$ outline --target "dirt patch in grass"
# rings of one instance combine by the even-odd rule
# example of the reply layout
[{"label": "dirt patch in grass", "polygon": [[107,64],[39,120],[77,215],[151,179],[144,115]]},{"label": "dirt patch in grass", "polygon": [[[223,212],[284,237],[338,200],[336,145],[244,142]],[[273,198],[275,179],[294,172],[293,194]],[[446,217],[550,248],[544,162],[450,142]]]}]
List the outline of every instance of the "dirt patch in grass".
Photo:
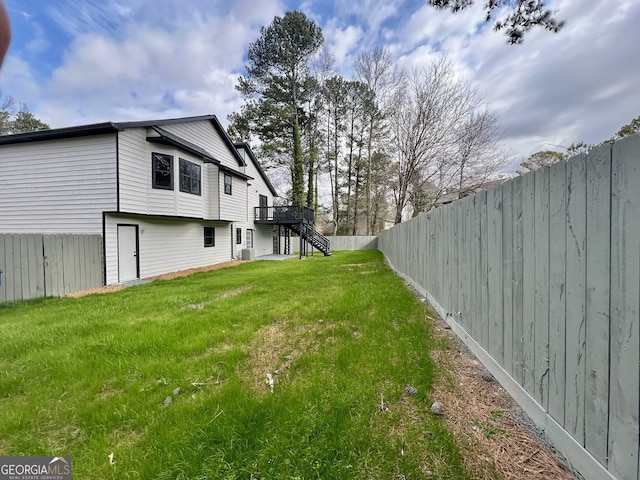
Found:
[{"label": "dirt patch in grass", "polygon": [[323,333],[334,329],[335,325],[328,325],[321,321],[313,325],[306,325],[294,327],[285,322],[276,320],[271,324],[262,328],[255,333],[249,347],[250,355],[242,370],[242,374],[249,382],[252,389],[257,392],[268,392],[267,373],[271,374],[276,385],[280,381],[288,378],[290,368],[293,362],[303,354],[307,354],[316,351],[320,346],[320,342],[331,343],[332,337]]},{"label": "dirt patch in grass", "polygon": [[229,290],[223,292],[218,296],[218,300],[223,300],[237,296],[250,290],[253,288],[253,284],[248,284],[241,287]]},{"label": "dirt patch in grass", "polygon": [[[191,275],[196,273],[234,266],[245,262],[240,260],[235,260],[218,264],[177,271],[148,278],[145,280],[169,280],[180,277]],[[76,298],[92,294],[101,294],[115,292],[127,287],[127,285],[111,285],[107,286],[84,290],[67,294],[66,296]],[[196,310],[202,308],[192,308]]]},{"label": "dirt patch in grass", "polygon": [[544,480],[570,480],[576,478],[568,471],[569,467],[555,452],[544,436],[534,428],[527,416],[510,396],[440,319],[433,319],[435,332],[438,336],[447,338],[448,349],[433,352],[432,357],[441,372],[431,394],[432,398],[442,404],[445,421],[463,450],[464,464],[477,480],[495,480],[495,470],[505,479]]}]

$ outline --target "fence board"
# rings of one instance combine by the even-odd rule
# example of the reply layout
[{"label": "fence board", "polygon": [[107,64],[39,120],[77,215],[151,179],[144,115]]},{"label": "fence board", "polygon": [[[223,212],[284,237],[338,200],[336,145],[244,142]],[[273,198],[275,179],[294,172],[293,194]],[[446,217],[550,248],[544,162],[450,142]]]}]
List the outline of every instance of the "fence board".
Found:
[{"label": "fence board", "polygon": [[33,298],[35,292],[32,292],[29,281],[34,272],[30,271],[31,265],[30,259],[34,256],[35,244],[34,246],[33,238],[23,234],[19,234],[18,237],[20,245],[19,268],[21,273],[21,287],[23,298]]},{"label": "fence board", "polygon": [[[439,279],[441,267],[439,263],[440,246],[441,238],[439,215],[438,216],[432,215],[430,219],[429,227],[430,231],[429,240],[431,247],[431,251],[430,260],[433,267],[433,272],[435,273],[429,275],[431,284],[433,285],[433,291],[437,291],[440,292]],[[433,275],[437,275],[439,278],[433,278]]]},{"label": "fence board", "polygon": [[46,295],[53,296],[60,296],[64,294],[63,285],[62,252],[62,241],[60,235],[46,235],[44,239],[45,263],[45,289]]},{"label": "fence board", "polygon": [[586,230],[587,234],[586,255],[586,305],[585,310],[586,336],[585,366],[587,374],[585,380],[585,435],[586,447],[603,465],[607,465],[608,447],[608,434],[609,340],[610,270],[610,240],[611,150],[611,146],[606,144],[592,150],[587,157],[586,169],[588,212]]},{"label": "fence board", "polygon": [[466,226],[469,239],[467,246],[468,250],[467,267],[469,280],[467,285],[468,293],[468,310],[465,318],[467,325],[467,331],[472,332],[474,322],[478,320],[475,314],[476,310],[475,297],[475,257],[476,235],[474,227],[475,209],[475,199],[468,196],[466,214]]},{"label": "fence board", "polygon": [[549,169],[540,169],[535,172],[535,193],[534,224],[535,228],[534,247],[534,275],[535,279],[534,302],[534,379],[535,384],[534,397],[546,411],[548,407],[549,371],[549,251],[550,247],[549,218]]},{"label": "fence board", "polygon": [[3,272],[0,276],[0,303],[8,301],[7,288],[8,283],[7,278],[6,272],[7,268],[5,260],[6,259],[5,248],[5,239],[6,235],[0,235],[0,270],[3,270]]},{"label": "fence board", "polygon": [[567,374],[566,383],[565,428],[573,435],[577,442],[584,446],[584,419],[585,365],[584,358],[586,337],[585,326],[585,292],[586,270],[585,257],[586,241],[586,158],[582,155],[572,159],[567,165],[567,225],[566,242],[567,246],[566,257],[567,264],[566,281],[566,370]]},{"label": "fence board", "polygon": [[19,234],[10,234],[12,238],[12,250],[8,252],[8,257],[12,266],[12,272],[10,277],[13,281],[13,300],[18,300],[23,298],[21,267],[21,252],[22,246],[20,236]]},{"label": "fence board", "polygon": [[517,177],[513,182],[513,252],[514,254],[513,265],[513,367],[512,374],[514,379],[522,386],[524,376],[523,361],[523,319],[524,315],[523,308],[523,261],[524,257],[523,252],[523,177]]},{"label": "fence board", "polygon": [[40,234],[35,235],[36,246],[37,250],[36,255],[37,260],[35,264],[36,268],[35,274],[36,278],[36,290],[35,297],[42,297],[46,295],[45,280],[44,269],[45,271],[44,250],[44,235]]},{"label": "fence board", "polygon": [[456,290],[457,280],[457,267],[455,221],[455,213],[454,209],[449,204],[446,213],[446,219],[448,232],[447,237],[448,251],[449,255],[447,271],[445,273],[447,279],[448,301],[448,311],[453,312],[457,307],[457,294]]},{"label": "fence board", "polygon": [[479,199],[480,229],[480,240],[479,245],[480,259],[480,272],[479,309],[481,326],[480,331],[480,342],[484,349],[488,351],[489,345],[489,324],[488,301],[488,228],[488,215],[487,208],[488,196],[486,190],[476,195]]},{"label": "fence board", "polygon": [[523,242],[522,246],[523,252],[523,327],[522,335],[523,347],[522,364],[523,372],[523,387],[530,395],[534,396],[535,383],[534,372],[534,353],[535,349],[534,340],[535,279],[535,224],[535,173],[531,172],[523,176],[523,188],[522,192],[523,206],[522,220],[523,232]]},{"label": "fence board", "polygon": [[513,225],[512,182],[508,182],[502,185],[502,230],[503,238],[502,242],[503,262],[502,280],[503,304],[502,308],[503,312],[503,366],[509,372],[513,372],[513,259]]},{"label": "fence board", "polygon": [[565,423],[565,394],[566,378],[565,371],[566,357],[565,341],[566,337],[565,330],[566,304],[565,300],[566,286],[566,162],[560,162],[550,167],[550,243],[549,254],[551,259],[549,270],[549,355],[550,362],[549,391],[548,412],[563,427]]},{"label": "fence board", "polygon": [[449,205],[445,205],[444,208],[440,209],[438,220],[441,224],[441,233],[439,241],[441,245],[441,252],[442,258],[438,260],[440,271],[440,280],[439,284],[441,289],[441,293],[440,297],[443,301],[442,305],[447,312],[452,312],[454,308],[453,296],[450,287],[452,279],[449,277],[451,266],[452,253],[451,240],[451,227],[448,223],[448,219],[450,215],[450,210]]},{"label": "fence board", "polygon": [[478,313],[478,301],[479,257],[478,249],[479,237],[479,216],[477,204],[477,197],[470,198],[469,212],[470,244],[469,242],[470,252],[469,257],[470,279],[469,292],[470,304],[469,302],[470,311],[466,321],[469,322],[469,330],[474,338],[479,338],[479,324],[480,316]]},{"label": "fence board", "polygon": [[621,479],[629,480],[638,479],[638,454],[640,386],[639,358],[640,344],[639,331],[640,315],[640,197],[638,187],[640,183],[640,136],[635,135],[613,145],[612,182],[611,279],[611,356],[610,379],[611,383],[609,424],[609,470]]},{"label": "fence board", "polygon": [[434,282],[435,283],[435,287],[434,291],[437,291],[439,296],[442,296],[443,287],[442,282],[444,263],[444,244],[445,240],[444,224],[442,220],[442,210],[434,212],[434,217],[436,226],[434,234],[431,240],[434,242],[435,256],[433,260],[434,272],[437,277]]},{"label": "fence board", "polygon": [[499,186],[488,191],[487,196],[487,256],[488,320],[489,324],[488,339],[488,350],[492,357],[502,364],[504,359],[503,350],[504,345],[503,332],[503,289],[502,285],[503,265],[503,249],[502,242],[503,238],[502,223],[503,212],[502,193],[502,187]]}]

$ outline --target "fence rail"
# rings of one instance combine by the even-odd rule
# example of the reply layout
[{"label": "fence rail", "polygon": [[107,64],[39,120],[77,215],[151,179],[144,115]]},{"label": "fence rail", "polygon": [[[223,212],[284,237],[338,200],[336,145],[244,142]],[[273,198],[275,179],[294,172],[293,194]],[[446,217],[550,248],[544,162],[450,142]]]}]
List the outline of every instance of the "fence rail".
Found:
[{"label": "fence rail", "polygon": [[438,311],[558,446],[586,479],[638,480],[639,473],[640,338],[640,136],[634,135],[611,145],[598,146],[588,154],[521,176],[493,189],[440,208],[380,234],[377,245],[398,272],[427,295]]},{"label": "fence rail", "polygon": [[67,234],[53,235],[31,234],[0,234],[0,270],[3,270],[0,287],[0,303],[49,296],[59,296],[90,288],[103,286],[102,235],[77,235]]}]

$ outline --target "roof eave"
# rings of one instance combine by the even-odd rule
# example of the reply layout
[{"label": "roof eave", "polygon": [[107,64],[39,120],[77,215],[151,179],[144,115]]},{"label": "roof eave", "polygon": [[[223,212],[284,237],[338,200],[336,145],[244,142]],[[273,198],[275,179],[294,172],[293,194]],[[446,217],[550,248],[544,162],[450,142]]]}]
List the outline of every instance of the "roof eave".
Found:
[{"label": "roof eave", "polygon": [[116,133],[121,130],[116,125],[110,122],[95,124],[37,131],[8,135],[0,136],[0,145],[17,144],[39,141],[55,140],[62,139]]}]

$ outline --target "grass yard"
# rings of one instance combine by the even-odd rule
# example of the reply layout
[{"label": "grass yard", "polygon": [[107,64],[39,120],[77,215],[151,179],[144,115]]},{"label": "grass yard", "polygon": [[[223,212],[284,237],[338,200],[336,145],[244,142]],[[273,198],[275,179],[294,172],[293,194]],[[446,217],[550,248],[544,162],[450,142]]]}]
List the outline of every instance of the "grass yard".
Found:
[{"label": "grass yard", "polygon": [[[378,251],[360,251],[279,262],[253,262],[167,281],[162,280],[112,293],[75,298],[47,299],[0,306],[0,455],[72,455],[74,479],[398,479],[471,479],[462,465],[461,452],[440,416],[430,413],[430,390],[438,372],[431,359],[431,352],[448,348],[445,340],[432,337],[424,306],[385,265]],[[267,372],[274,378],[273,394],[267,382]],[[416,395],[407,395],[406,386],[417,388]]]}]

